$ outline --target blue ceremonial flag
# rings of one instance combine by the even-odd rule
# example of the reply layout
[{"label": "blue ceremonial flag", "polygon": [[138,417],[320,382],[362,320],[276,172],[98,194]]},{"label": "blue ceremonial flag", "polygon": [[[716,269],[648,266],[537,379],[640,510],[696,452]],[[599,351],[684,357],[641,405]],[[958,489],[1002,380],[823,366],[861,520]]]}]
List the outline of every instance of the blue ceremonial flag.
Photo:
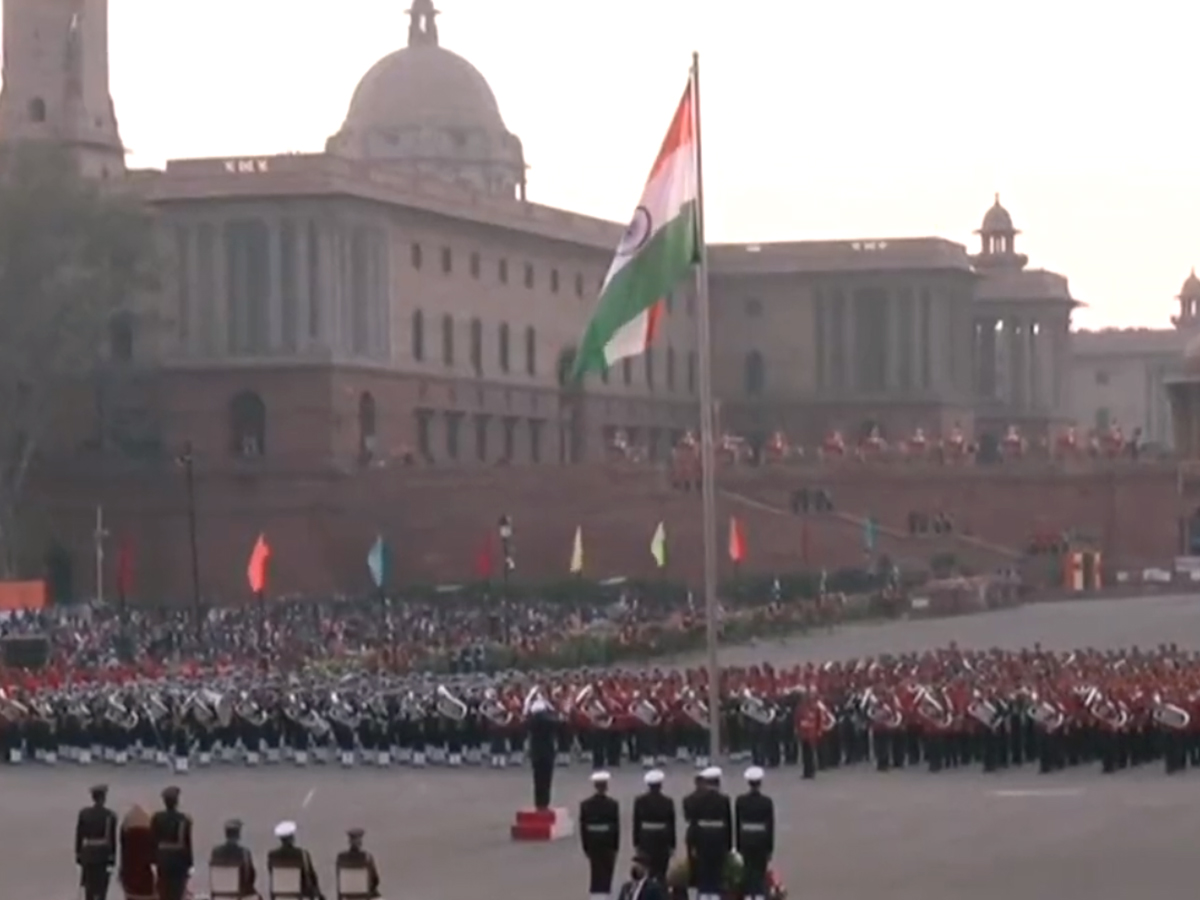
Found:
[{"label": "blue ceremonial flag", "polygon": [[382,590],[390,574],[390,551],[380,534],[375,540],[367,556],[367,565],[376,587]]}]

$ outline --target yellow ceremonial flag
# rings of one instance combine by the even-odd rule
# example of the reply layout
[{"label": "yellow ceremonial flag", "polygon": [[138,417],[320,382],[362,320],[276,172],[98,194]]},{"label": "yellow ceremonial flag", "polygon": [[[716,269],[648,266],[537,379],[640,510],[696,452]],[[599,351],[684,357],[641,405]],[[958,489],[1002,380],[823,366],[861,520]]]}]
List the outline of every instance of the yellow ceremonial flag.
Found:
[{"label": "yellow ceremonial flag", "polygon": [[570,565],[570,572],[573,574],[582,574],[584,565],[582,530],[581,526],[577,526],[574,539]]},{"label": "yellow ceremonial flag", "polygon": [[657,565],[660,569],[665,567],[666,561],[666,535],[664,522],[660,521],[652,537],[650,548],[650,553],[655,560]]}]

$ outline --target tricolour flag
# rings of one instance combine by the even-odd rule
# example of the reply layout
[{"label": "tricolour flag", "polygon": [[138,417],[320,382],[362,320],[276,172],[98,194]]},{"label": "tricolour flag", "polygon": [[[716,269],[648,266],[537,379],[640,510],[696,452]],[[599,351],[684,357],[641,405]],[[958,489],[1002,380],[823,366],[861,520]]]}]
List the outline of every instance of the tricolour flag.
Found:
[{"label": "tricolour flag", "polygon": [[660,570],[666,566],[666,555],[667,551],[666,542],[667,541],[664,522],[660,521],[652,537],[650,548],[650,552]]},{"label": "tricolour flag", "polygon": [[582,530],[581,526],[577,526],[574,539],[570,564],[570,572],[573,574],[582,574],[584,566],[584,560]]},{"label": "tricolour flag", "polygon": [[603,371],[618,360],[642,354],[651,345],[666,297],[699,259],[700,243],[698,155],[694,82],[690,81],[673,119],[634,214],[617,250],[577,353],[574,376],[578,380],[591,371]]}]

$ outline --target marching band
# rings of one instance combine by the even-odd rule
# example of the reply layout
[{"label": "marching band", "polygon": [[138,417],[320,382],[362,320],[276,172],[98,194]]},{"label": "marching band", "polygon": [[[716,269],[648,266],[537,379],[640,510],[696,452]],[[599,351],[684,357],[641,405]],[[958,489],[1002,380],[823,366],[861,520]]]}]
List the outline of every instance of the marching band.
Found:
[{"label": "marching band", "polygon": [[[706,768],[710,719],[704,670],[561,671],[450,679],[315,676],[260,683],[218,678],[103,685],[20,686],[0,694],[0,757],[11,763],[158,763],[185,774],[190,765],[312,763],[503,768],[525,760],[531,719],[539,715],[557,766],[588,759],[597,772],[632,762],[650,769],[679,759]],[[932,772],[974,764],[988,771],[1034,762],[1043,773],[1092,762],[1108,773],[1159,760],[1169,774],[1200,763],[1200,656],[1168,645],[1153,649],[1054,651],[1040,649],[968,651],[953,647],[923,653],[778,667],[767,664],[723,670],[718,714],[725,754],[766,768],[799,764],[804,778],[841,766],[872,762],[879,771],[920,764]],[[539,697],[538,713],[528,707],[531,693]]]}]

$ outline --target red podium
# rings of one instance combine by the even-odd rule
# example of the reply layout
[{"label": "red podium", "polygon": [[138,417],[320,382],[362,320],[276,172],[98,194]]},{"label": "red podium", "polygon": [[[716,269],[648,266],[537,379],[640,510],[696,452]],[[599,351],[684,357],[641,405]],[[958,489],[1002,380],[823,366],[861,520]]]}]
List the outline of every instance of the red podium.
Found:
[{"label": "red podium", "polygon": [[530,808],[517,811],[514,823],[511,827],[511,836],[514,841],[552,841],[570,837],[575,833],[575,825],[567,808],[558,807],[539,810]]}]

